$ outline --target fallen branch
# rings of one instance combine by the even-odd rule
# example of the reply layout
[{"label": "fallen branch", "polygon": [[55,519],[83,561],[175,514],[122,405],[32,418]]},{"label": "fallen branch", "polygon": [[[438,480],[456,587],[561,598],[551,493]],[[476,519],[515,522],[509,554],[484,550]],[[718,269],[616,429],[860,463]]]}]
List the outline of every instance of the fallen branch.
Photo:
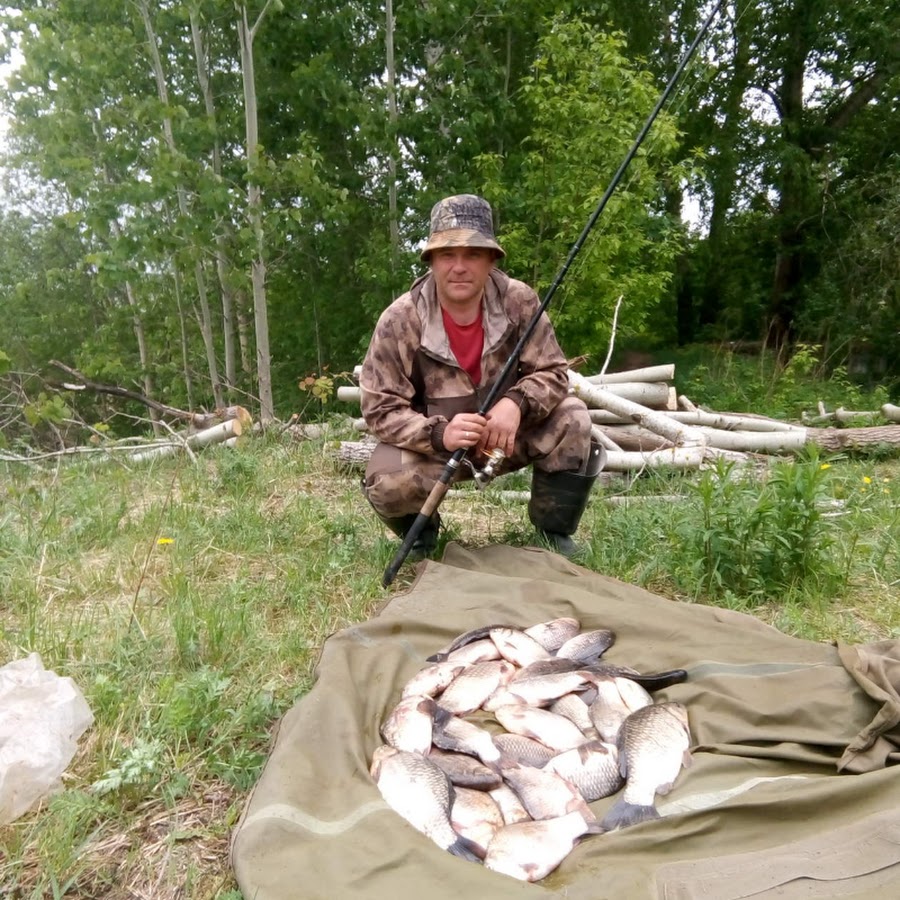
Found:
[{"label": "fallen branch", "polygon": [[855,421],[876,419],[880,416],[890,422],[900,422],[900,407],[888,403],[883,405],[878,411],[857,411],[847,410],[841,407],[830,413],[826,411],[823,403],[818,403],[819,416],[810,416],[804,412],[802,418],[806,425],[816,425],[834,422],[845,424]]},{"label": "fallen branch", "polygon": [[62,387],[70,391],[86,390],[119,397],[137,402],[155,411],[161,415],[187,422],[194,428],[202,430],[219,423],[231,420],[240,420],[243,426],[249,426],[252,421],[250,414],[243,406],[230,406],[216,409],[211,412],[196,413],[168,406],[137,392],[114,385],[105,384],[93,381],[79,371],[56,360],[51,360],[49,364],[59,369],[77,381],[78,384],[63,383]]}]

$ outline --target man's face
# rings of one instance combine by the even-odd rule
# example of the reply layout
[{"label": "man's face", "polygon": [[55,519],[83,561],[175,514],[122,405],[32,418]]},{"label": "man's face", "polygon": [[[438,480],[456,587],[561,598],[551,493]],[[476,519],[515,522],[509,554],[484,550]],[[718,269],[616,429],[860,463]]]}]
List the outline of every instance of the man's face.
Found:
[{"label": "man's face", "polygon": [[457,307],[469,305],[480,300],[486,283],[494,264],[494,252],[487,248],[457,247],[449,247],[432,250],[430,261],[439,300],[442,306]]}]

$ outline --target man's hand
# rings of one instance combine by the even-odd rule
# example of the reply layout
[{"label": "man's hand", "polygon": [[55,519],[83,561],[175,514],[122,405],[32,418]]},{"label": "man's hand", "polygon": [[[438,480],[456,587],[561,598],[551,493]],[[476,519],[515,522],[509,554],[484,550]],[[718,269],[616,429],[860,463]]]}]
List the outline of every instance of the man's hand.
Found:
[{"label": "man's hand", "polygon": [[521,411],[518,404],[510,398],[503,397],[487,412],[487,423],[480,440],[478,444],[479,448],[487,451],[498,449],[502,450],[506,456],[512,456],[514,449],[516,436],[521,420]]},{"label": "man's hand", "polygon": [[476,413],[459,413],[450,420],[443,434],[443,444],[446,449],[452,452],[462,448],[473,448],[481,442],[487,425],[487,419]]}]

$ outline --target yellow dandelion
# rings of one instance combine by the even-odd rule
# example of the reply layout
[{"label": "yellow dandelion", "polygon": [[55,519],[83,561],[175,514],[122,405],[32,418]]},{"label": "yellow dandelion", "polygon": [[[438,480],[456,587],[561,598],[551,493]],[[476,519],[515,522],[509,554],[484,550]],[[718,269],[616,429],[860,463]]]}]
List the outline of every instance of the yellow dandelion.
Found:
[{"label": "yellow dandelion", "polygon": [[867,476],[863,476],[863,480],[864,484],[868,484],[867,485],[872,483],[872,481],[871,477]]},{"label": "yellow dandelion", "polygon": [[831,468],[831,464],[825,463],[824,463],[820,465],[820,470],[824,471]]},{"label": "yellow dandelion", "polygon": [[157,545],[165,545],[174,543],[174,539],[167,537],[160,537],[157,541]]}]

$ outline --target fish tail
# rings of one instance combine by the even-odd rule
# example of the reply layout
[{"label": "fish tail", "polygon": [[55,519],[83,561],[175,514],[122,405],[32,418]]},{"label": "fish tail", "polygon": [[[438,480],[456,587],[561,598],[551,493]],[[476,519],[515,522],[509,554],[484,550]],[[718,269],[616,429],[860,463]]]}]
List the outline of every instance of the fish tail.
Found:
[{"label": "fish tail", "polygon": [[456,841],[447,848],[450,853],[465,860],[478,863],[482,862],[484,854],[479,852],[481,849],[476,843],[462,836],[458,836]]},{"label": "fish tail", "polygon": [[623,799],[619,799],[599,823],[603,830],[608,831],[637,824],[642,822],[660,818],[659,814],[653,805],[641,805],[629,803]]},{"label": "fish tail", "polygon": [[629,675],[628,677],[643,687],[649,692],[685,682],[688,676],[687,671],[682,669],[676,669],[659,673],[649,674]]}]

